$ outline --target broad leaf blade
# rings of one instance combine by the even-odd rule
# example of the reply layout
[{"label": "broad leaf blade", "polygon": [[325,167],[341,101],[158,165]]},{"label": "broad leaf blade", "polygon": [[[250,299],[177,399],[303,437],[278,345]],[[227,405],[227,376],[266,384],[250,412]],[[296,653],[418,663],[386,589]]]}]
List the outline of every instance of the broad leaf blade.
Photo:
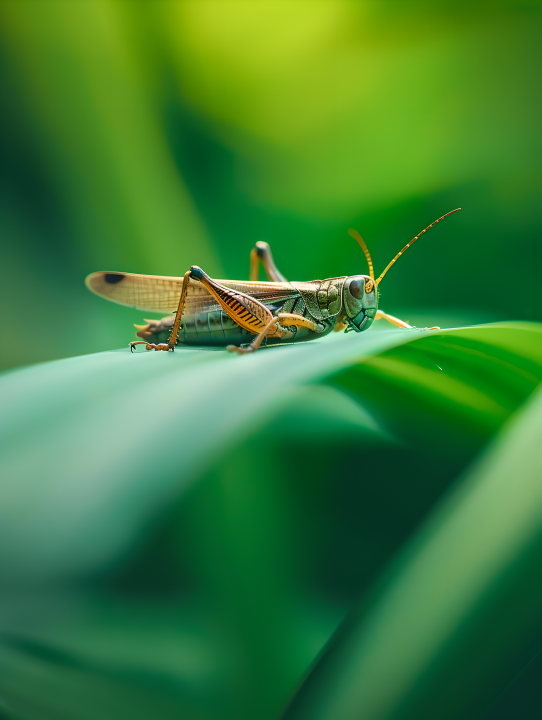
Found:
[{"label": "broad leaf blade", "polygon": [[523,410],[519,410],[499,436],[444,501],[382,579],[369,603],[360,605],[337,632],[285,715],[290,720],[351,720],[362,717],[392,719],[477,717],[499,695],[502,681],[510,682],[521,666],[503,669],[540,625],[539,605],[542,600],[542,584],[538,579],[542,547],[540,532],[542,517],[542,458],[539,427],[542,421],[542,395],[539,391]]}]

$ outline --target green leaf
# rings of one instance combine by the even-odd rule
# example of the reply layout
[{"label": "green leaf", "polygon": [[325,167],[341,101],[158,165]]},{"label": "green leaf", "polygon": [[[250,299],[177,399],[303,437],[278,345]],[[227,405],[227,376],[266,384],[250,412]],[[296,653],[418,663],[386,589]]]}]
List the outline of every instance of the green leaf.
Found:
[{"label": "green leaf", "polygon": [[[540,391],[514,415],[484,454],[475,461],[396,560],[368,600],[357,607],[333,637],[284,717],[290,720],[348,720],[363,717],[393,719],[481,717],[526,663],[525,646],[539,629],[542,586],[539,575],[542,547],[540,531],[542,519],[542,459],[539,428],[542,422],[542,395]],[[462,405],[463,397],[458,392],[457,402]]]},{"label": "green leaf", "polygon": [[[367,592],[393,571],[395,555],[464,466],[530,394],[542,377],[541,325],[516,323],[433,332],[388,331],[333,337],[297,346],[271,348],[242,358],[225,352],[180,348],[174,353],[136,353],[120,350],[39,365],[0,375],[3,412],[0,421],[2,491],[0,506],[0,582],[5,605],[0,623],[0,691],[9,717],[90,718],[145,717],[151,707],[163,718],[274,718],[359,591]],[[325,679],[326,703],[335,697],[333,683]],[[392,656],[397,642],[390,632],[387,650]],[[299,698],[312,695],[311,679]],[[471,551],[462,547],[454,562]]]},{"label": "green leaf", "polygon": [[[286,403],[293,388],[315,382],[346,365],[424,335],[421,331],[403,334],[392,331],[357,338],[352,336],[257,353],[240,359],[227,353],[181,348],[174,353],[134,353],[124,350],[74,358],[4,374],[0,388],[5,412],[1,421],[2,472],[6,480],[0,521],[0,562],[5,572],[61,574],[82,571],[112,559],[131,541],[144,522],[172,498],[205,472],[230,445],[239,441],[246,430]],[[60,507],[70,507],[69,516],[57,518]],[[12,547],[17,547],[17,565],[13,565]],[[97,523],[102,531],[96,536]]]}]

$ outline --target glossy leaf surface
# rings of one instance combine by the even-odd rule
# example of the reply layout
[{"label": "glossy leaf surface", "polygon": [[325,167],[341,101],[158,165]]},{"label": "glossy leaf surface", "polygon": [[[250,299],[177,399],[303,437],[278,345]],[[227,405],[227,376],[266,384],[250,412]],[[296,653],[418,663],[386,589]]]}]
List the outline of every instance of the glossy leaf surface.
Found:
[{"label": "glossy leaf surface", "polygon": [[[521,587],[528,588],[531,545],[516,534],[530,511],[536,518],[537,496],[529,464],[524,474],[526,485],[514,506],[515,485],[503,486],[507,459],[493,498],[491,459],[456,483],[455,479],[505,422],[503,457],[523,456],[514,417],[540,381],[542,360],[539,325],[505,324],[430,333],[393,331],[331,337],[306,345],[273,348],[240,358],[221,351],[181,350],[171,354],[116,351],[55,362],[7,373],[0,378],[2,405],[1,585],[4,599],[0,691],[9,714],[38,717],[42,707],[50,718],[149,717],[149,707],[166,719],[184,712],[195,718],[275,718],[347,611],[362,597],[361,606],[342,627],[289,710],[291,717],[353,718],[385,700],[384,717],[419,717],[445,694],[448,671],[461,679],[449,709],[489,708],[492,688],[503,678],[510,681],[531,650],[524,645],[538,620],[532,604],[522,605]],[[480,602],[501,629],[490,641]],[[502,574],[512,573],[517,591],[501,589]],[[489,523],[483,508],[486,500],[495,515]],[[434,569],[445,559],[450,564],[444,575]],[[505,528],[499,518],[509,511]]]}]

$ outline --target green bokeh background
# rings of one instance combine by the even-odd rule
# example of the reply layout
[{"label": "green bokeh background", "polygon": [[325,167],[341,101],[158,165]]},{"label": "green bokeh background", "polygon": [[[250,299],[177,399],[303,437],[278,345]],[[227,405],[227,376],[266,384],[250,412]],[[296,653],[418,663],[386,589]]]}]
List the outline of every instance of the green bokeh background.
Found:
[{"label": "green bokeh background", "polygon": [[[0,717],[34,720],[170,720],[275,720],[313,662],[351,608],[355,608],[289,718],[314,720],[314,701],[326,720],[351,720],[355,715],[333,713],[333,698],[347,706],[369,632],[348,656],[348,628],[379,627],[375,617],[395,601],[400,633],[382,623],[383,671],[370,667],[356,701],[360,708],[388,692],[387,661],[404,671],[426,613],[453,612],[456,593],[475,587],[480,565],[499,567],[462,617],[384,720],[531,720],[542,707],[537,689],[542,631],[539,539],[517,541],[531,515],[542,514],[536,477],[541,464],[537,440],[522,430],[540,421],[540,396],[524,419],[522,407],[541,380],[540,325],[505,325],[406,340],[404,335],[333,336],[302,347],[278,348],[240,359],[221,352],[103,353],[2,374],[0,388],[8,412],[0,420],[4,475],[0,508]],[[93,297],[84,286],[84,276],[97,269],[181,275],[194,263],[216,278],[248,278],[249,252],[258,239],[270,242],[279,269],[292,281],[366,272],[364,256],[345,230],[357,227],[371,249],[377,273],[422,228],[455,206],[464,208],[423,237],[390,272],[381,287],[381,308],[407,320],[447,327],[506,320],[540,321],[542,101],[538,88],[542,59],[541,2],[418,2],[409,0],[4,0],[0,5],[0,201],[2,338],[0,360],[4,369],[125,347],[143,313]],[[420,582],[408,574],[434,548],[444,581],[429,561]],[[476,515],[468,500],[480,484],[490,488]],[[418,600],[403,610],[399,599],[405,587]],[[495,705],[495,698],[520,673],[520,682]],[[491,465],[514,468],[505,484]],[[225,426],[209,434],[211,409]]]},{"label": "green bokeh background", "polygon": [[6,367],[125,345],[133,337],[131,322],[141,322],[141,313],[107,304],[89,294],[82,282],[88,272],[107,269],[181,276],[191,264],[198,264],[214,277],[246,278],[249,252],[256,240],[270,241],[279,267],[290,279],[301,280],[364,272],[364,258],[345,230],[356,226],[371,247],[377,271],[426,224],[457,205],[464,208],[409,252],[382,285],[382,306],[389,312],[415,317],[425,313],[468,320],[541,319],[542,307],[539,290],[540,234],[541,99],[539,92],[541,14],[539,2],[290,1],[188,1],[86,0],[82,2],[6,0],[0,7],[2,106],[0,219],[3,250],[1,286],[4,327],[1,364]]}]

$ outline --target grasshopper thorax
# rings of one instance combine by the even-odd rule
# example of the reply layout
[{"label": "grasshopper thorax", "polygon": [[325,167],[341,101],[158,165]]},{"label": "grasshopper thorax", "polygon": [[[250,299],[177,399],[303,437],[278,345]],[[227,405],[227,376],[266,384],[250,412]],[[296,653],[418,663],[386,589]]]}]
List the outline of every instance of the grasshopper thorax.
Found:
[{"label": "grasshopper thorax", "polygon": [[376,314],[378,302],[377,292],[377,288],[374,282],[369,276],[364,275],[348,276],[344,284],[343,298],[345,315],[345,319],[350,329],[360,332],[369,328]]}]

